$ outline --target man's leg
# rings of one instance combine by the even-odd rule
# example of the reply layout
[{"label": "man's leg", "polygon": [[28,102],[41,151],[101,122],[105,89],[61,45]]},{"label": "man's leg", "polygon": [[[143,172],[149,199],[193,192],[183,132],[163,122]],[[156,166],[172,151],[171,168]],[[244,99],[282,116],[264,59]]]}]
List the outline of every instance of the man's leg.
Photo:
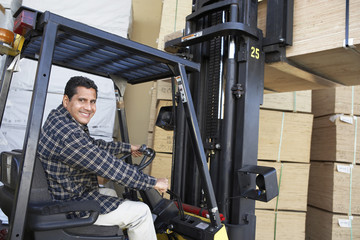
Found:
[{"label": "man's leg", "polygon": [[116,209],[110,213],[104,214],[99,215],[98,220],[93,224],[98,225],[117,225],[121,228],[127,228],[128,235],[130,240],[145,240],[143,239],[152,240],[157,240],[156,235],[154,227],[153,220],[151,212],[149,208],[146,204],[142,202],[130,201],[126,200]]}]

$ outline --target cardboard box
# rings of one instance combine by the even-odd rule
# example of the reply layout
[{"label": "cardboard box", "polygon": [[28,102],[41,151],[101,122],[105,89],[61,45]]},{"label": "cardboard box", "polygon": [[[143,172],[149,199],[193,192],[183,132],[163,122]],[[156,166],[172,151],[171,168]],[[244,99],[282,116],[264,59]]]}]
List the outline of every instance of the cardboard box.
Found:
[{"label": "cardboard box", "polygon": [[157,86],[156,87],[157,96],[157,100],[172,100],[172,88],[171,79],[164,79],[166,80],[162,80],[156,81]]},{"label": "cardboard box", "polygon": [[314,120],[313,135],[311,145],[311,160],[341,162],[352,163],[354,160],[354,155],[356,159],[356,163],[360,163],[360,134],[358,134],[359,130],[359,120],[354,118],[354,117],[342,115],[334,115],[332,116],[327,116],[316,118]]},{"label": "cardboard box", "polygon": [[[360,192],[359,188],[360,182],[360,166],[356,165],[351,168],[351,164],[347,164],[328,162],[316,162],[312,161],[310,169],[308,204],[312,206],[336,213],[348,214],[350,211],[350,192],[351,194],[351,214],[360,214]],[[351,170],[353,174],[349,174]],[[351,184],[351,190],[349,189]]]},{"label": "cardboard box", "polygon": [[313,119],[313,115],[311,114],[284,112],[265,110],[260,110],[259,136],[258,159],[265,160],[276,160],[293,162],[308,163],[310,159],[310,149]]},{"label": "cardboard box", "polygon": [[356,239],[360,239],[360,216],[353,216],[353,218],[350,222],[349,216],[345,215],[336,214],[319,209],[309,206],[307,211],[306,224],[306,239],[313,240],[333,240]]},{"label": "cardboard box", "polygon": [[[359,84],[360,75],[359,60],[358,54],[350,49],[346,49],[343,47],[345,35],[345,21],[346,1],[327,1],[326,4],[321,0],[315,0],[311,1],[294,1],[293,16],[293,41],[292,46],[286,46],[286,56],[292,63],[323,77],[316,77],[316,75],[309,75],[310,73],[291,66],[285,62],[279,62],[265,65],[265,87],[277,91],[288,91],[323,88],[332,85],[334,81],[350,86]],[[349,11],[349,26],[350,38],[353,40],[352,47],[360,48],[360,0],[355,0],[350,2]],[[258,26],[266,35],[266,10],[268,1],[264,0],[258,4]]]},{"label": "cardboard box", "polygon": [[[288,239],[296,240],[305,240],[305,234],[306,212],[279,211],[277,213],[277,217],[275,218],[275,212],[270,210],[255,210],[256,220],[256,240],[290,240]],[[276,226],[275,224],[275,220],[276,218]]]},{"label": "cardboard box", "polygon": [[286,92],[282,93],[272,93],[264,94],[263,105],[261,105],[262,110],[263,109],[271,109],[276,110],[287,111],[300,112],[311,113],[311,103],[312,99],[310,90],[305,91]]},{"label": "cardboard box", "polygon": [[320,116],[338,114],[356,115],[360,115],[360,86],[353,86],[349,87],[341,87],[326,89],[317,90],[313,90],[313,101],[312,103],[313,113],[315,117]]},{"label": "cardboard box", "polygon": [[[169,186],[171,186],[172,163],[172,154],[162,153],[156,153],[156,156],[153,161],[150,168],[150,175],[155,177],[158,178],[167,178],[169,181]],[[166,193],[165,197],[169,198],[171,197],[167,194]]]},{"label": "cardboard box", "polygon": [[[264,166],[273,167],[276,169],[278,182],[279,186],[279,195],[277,200],[277,197],[268,202],[256,201],[256,209],[266,209],[275,210],[277,201],[278,205],[277,210],[306,211],[307,207],[308,184],[309,178],[309,172],[310,164],[306,163],[286,163],[263,161],[258,161],[258,166]],[[280,175],[281,177],[281,184],[280,181]]]}]

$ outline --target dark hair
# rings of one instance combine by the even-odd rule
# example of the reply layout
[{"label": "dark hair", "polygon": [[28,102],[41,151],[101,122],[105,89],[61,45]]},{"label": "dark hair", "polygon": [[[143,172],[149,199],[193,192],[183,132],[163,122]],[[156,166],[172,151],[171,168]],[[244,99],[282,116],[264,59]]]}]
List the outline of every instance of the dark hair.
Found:
[{"label": "dark hair", "polygon": [[76,88],[80,86],[84,87],[88,89],[93,88],[96,92],[96,98],[97,96],[98,90],[96,84],[90,79],[86,77],[80,76],[73,76],[75,77],[71,77],[67,83],[65,88],[64,95],[67,95],[69,99],[69,100],[77,93]]}]

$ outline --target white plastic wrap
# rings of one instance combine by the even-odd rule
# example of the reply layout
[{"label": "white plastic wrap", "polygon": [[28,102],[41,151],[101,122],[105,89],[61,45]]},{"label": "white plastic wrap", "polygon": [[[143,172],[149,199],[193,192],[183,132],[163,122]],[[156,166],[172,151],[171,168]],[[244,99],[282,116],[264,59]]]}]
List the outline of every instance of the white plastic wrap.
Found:
[{"label": "white plastic wrap", "polygon": [[[98,85],[98,90],[97,111],[89,124],[90,134],[96,138],[101,138],[107,141],[111,141],[112,139],[116,110],[115,96],[113,83],[110,79],[59,67],[53,65],[52,69],[46,103],[44,113],[43,122],[45,121],[50,111],[62,103],[62,99],[66,82],[73,76],[85,76],[93,80]],[[30,105],[33,87],[36,71],[37,62],[26,59],[22,59],[21,64],[20,71],[13,74],[13,77],[5,109],[1,130],[4,135],[8,145],[0,145],[0,150],[4,149],[9,150],[18,148],[22,148]]]},{"label": "white plastic wrap", "polygon": [[47,10],[65,17],[115,34],[123,37],[127,37],[131,22],[132,4],[132,0],[101,0],[103,1],[95,0],[89,0],[85,1],[79,0],[23,0],[23,5],[43,12]]}]

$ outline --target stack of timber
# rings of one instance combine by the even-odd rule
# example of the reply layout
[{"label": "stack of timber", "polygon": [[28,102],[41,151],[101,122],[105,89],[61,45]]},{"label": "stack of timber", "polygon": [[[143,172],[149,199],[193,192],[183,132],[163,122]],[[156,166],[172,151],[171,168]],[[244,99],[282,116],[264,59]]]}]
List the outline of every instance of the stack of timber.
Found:
[{"label": "stack of timber", "polygon": [[257,200],[255,214],[257,218],[256,233],[256,239],[305,239],[305,225],[307,206],[307,201],[309,170],[311,138],[312,131],[313,117],[311,113],[311,91],[300,91],[298,92],[272,93],[264,94],[264,103],[261,107],[259,128],[258,165],[265,166],[274,167],[277,172],[279,189],[279,196],[266,203]]},{"label": "stack of timber", "polygon": [[[286,46],[286,58],[281,61],[266,64],[265,69],[265,88],[280,92],[288,91],[312,89],[317,89],[342,85],[351,86],[360,84],[360,42],[360,0],[346,1],[332,1],[315,0],[311,1],[294,1],[293,14],[293,41],[292,46]],[[266,35],[267,7],[271,2],[264,0],[259,3],[258,14],[258,27],[263,30],[264,35]],[[346,4],[348,4],[349,14],[346,22]],[[346,29],[348,29],[348,35],[346,35]]]},{"label": "stack of timber", "polygon": [[360,191],[357,189],[360,184],[360,156],[359,151],[360,151],[358,131],[358,116],[360,112],[360,99],[358,94],[360,87],[354,86],[352,87],[342,87],[331,89],[314,90],[312,107],[315,115],[312,143],[309,188],[308,209],[306,234],[308,239],[360,239]]}]

